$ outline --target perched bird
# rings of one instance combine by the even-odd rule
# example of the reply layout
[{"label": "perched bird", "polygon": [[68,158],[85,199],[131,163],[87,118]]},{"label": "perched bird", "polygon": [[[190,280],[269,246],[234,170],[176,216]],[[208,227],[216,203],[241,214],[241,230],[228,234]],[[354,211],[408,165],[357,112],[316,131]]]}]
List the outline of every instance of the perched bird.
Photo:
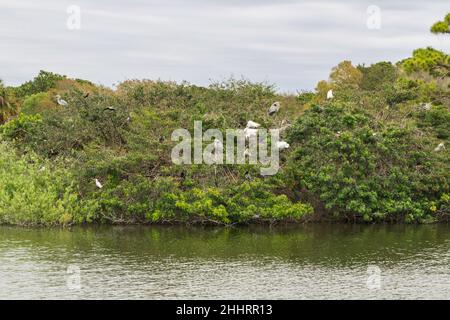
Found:
[{"label": "perched bird", "polygon": [[268,111],[268,115],[271,116],[278,112],[280,108],[280,102],[274,102],[270,107]]},{"label": "perched bird", "polygon": [[253,136],[257,136],[258,130],[259,129],[250,128],[246,128],[244,129],[245,139],[248,139]]},{"label": "perched bird", "polygon": [[113,107],[109,106],[103,109],[106,111],[107,110],[111,111],[115,111],[116,109]]},{"label": "perched bird", "polygon": [[287,142],[283,141],[279,141],[278,143],[277,141],[277,148],[280,149],[285,149],[289,148],[289,144]]},{"label": "perched bird", "polygon": [[248,148],[247,147],[244,151],[243,155],[245,156],[243,157],[249,156],[250,158],[251,154]]},{"label": "perched bird", "polygon": [[103,187],[103,186],[97,178],[96,177],[95,182],[96,186],[100,189],[104,188]]},{"label": "perched bird", "polygon": [[261,126],[260,124],[253,121],[249,120],[247,123],[246,127],[249,128],[257,128]]},{"label": "perched bird", "polygon": [[438,144],[438,146],[433,150],[436,152],[440,151],[444,149],[445,149],[444,143],[442,142]]},{"label": "perched bird", "polygon": [[56,95],[56,97],[58,105],[62,106],[66,106],[68,105],[67,101],[63,100],[60,95]]},{"label": "perched bird", "polygon": [[327,99],[332,99],[333,97],[333,93],[331,89],[329,91],[328,89],[327,95]]}]

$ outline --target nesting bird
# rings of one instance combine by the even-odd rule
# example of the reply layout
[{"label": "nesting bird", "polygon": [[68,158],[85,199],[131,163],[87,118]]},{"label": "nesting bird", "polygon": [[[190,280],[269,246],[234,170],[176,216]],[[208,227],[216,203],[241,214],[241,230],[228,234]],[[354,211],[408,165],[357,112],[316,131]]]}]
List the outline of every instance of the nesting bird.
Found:
[{"label": "nesting bird", "polygon": [[290,145],[286,142],[284,141],[280,141],[278,142],[277,143],[277,148],[281,150],[286,149],[288,149]]},{"label": "nesting bird", "polygon": [[333,93],[331,89],[329,91],[328,89],[327,95],[327,99],[332,99],[333,97]]},{"label": "nesting bird", "polygon": [[274,102],[270,107],[268,111],[268,115],[271,116],[278,112],[280,108],[280,102]]},{"label": "nesting bird", "polygon": [[63,100],[60,95],[56,95],[56,97],[58,105],[62,106],[66,106],[68,105],[67,101]]},{"label": "nesting bird", "polygon": [[446,148],[445,147],[445,146],[443,142],[439,143],[438,146],[433,150],[436,152],[438,152]]},{"label": "nesting bird", "polygon": [[249,128],[253,128],[253,129],[257,128],[261,126],[260,124],[250,120],[247,122],[247,126],[245,127]]},{"label": "nesting bird", "polygon": [[96,188],[102,189],[103,187],[103,186],[97,178],[95,180],[95,185],[98,187]]}]

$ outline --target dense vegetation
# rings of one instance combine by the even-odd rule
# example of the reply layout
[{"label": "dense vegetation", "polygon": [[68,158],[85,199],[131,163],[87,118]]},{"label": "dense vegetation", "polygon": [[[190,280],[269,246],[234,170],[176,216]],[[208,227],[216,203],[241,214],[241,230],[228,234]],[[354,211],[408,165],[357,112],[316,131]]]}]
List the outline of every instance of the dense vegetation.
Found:
[{"label": "dense vegetation", "polygon": [[[355,66],[349,61],[343,61],[331,71],[329,79],[318,82],[315,92],[301,92],[297,96],[277,94],[273,86],[263,83],[253,83],[242,79],[213,83],[208,87],[199,87],[191,84],[144,80],[129,80],[118,85],[115,90],[95,85],[91,82],[42,71],[32,80],[17,87],[6,87],[0,83],[0,223],[42,225],[90,223],[154,223],[177,222],[226,224],[235,223],[319,220],[430,222],[447,220],[450,214],[449,138],[450,134],[450,56],[431,47],[414,50],[411,57],[394,64],[387,62]],[[291,147],[282,153],[282,168],[276,176],[260,177],[258,165],[174,165],[170,158],[172,146],[171,132],[179,127],[192,130],[195,119],[203,121],[203,128],[244,128],[248,119],[258,122],[267,128],[278,128],[287,121],[293,124],[282,134]],[[281,110],[273,117],[267,116],[267,108],[275,101],[281,101]],[[433,32],[448,33],[448,14],[442,23],[431,28]],[[54,97],[59,94],[69,105],[59,106]],[[330,88],[334,95],[334,99],[325,99]],[[103,188],[96,188],[95,178],[103,184]]]}]

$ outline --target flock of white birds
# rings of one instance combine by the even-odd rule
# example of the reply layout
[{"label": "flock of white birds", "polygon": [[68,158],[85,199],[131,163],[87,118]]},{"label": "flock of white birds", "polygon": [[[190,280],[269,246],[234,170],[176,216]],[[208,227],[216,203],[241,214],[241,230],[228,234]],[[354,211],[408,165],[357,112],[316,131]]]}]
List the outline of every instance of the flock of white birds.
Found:
[{"label": "flock of white birds", "polygon": [[[256,137],[258,133],[258,129],[261,125],[255,121],[249,120],[248,121],[244,131],[246,141],[252,137]],[[275,102],[268,108],[268,115],[271,116],[275,115],[280,109],[281,105],[280,102]],[[285,141],[278,141],[276,145],[279,150],[289,149],[290,145]],[[66,107],[68,104],[66,100],[62,99],[59,93],[56,97],[56,101],[58,105]],[[223,144],[220,140],[216,139],[214,141],[214,146],[215,150],[222,151],[223,149]],[[289,127],[289,122],[286,120],[282,120],[282,127],[278,129],[282,132]],[[446,148],[443,142],[441,142],[433,151],[438,152]],[[330,88],[327,93],[327,100],[333,99],[333,92]],[[104,187],[96,177],[95,184],[97,188],[101,189]],[[246,157],[250,157],[251,155],[248,148],[246,148],[243,154],[245,158]],[[431,106],[430,104],[425,104],[421,107],[425,110],[429,110]],[[108,107],[104,110],[116,110],[112,107]]]}]

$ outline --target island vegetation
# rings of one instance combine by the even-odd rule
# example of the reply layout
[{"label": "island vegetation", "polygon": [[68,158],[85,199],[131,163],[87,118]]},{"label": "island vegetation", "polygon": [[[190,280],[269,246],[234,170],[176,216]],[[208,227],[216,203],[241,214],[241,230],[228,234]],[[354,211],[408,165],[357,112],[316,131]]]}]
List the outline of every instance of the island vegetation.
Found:
[{"label": "island vegetation", "polygon": [[[90,223],[188,223],[221,224],[319,221],[428,223],[448,220],[450,216],[450,143],[450,57],[447,53],[428,47],[414,50],[411,56],[395,63],[381,62],[369,65],[355,65],[345,60],[331,70],[329,78],[318,83],[314,92],[304,91],[294,94],[280,94],[272,84],[253,83],[245,79],[231,79],[212,83],[207,87],[156,80],[127,80],[111,88],[41,70],[34,79],[17,86],[5,86],[0,81],[0,223],[30,226],[68,225]],[[171,150],[176,143],[170,140],[172,131],[179,128],[193,129],[194,121],[203,121],[203,128],[244,128],[248,120],[256,121],[266,128],[286,127],[281,135],[291,146],[281,153],[281,168],[275,176],[261,176],[257,165],[177,165],[171,162]],[[444,37],[449,33],[450,13],[445,18],[432,26],[431,31]],[[267,114],[268,107],[276,100],[281,104],[280,111],[272,117]],[[57,103],[56,95],[67,102],[67,107]],[[334,98],[326,99],[330,89]]]}]

